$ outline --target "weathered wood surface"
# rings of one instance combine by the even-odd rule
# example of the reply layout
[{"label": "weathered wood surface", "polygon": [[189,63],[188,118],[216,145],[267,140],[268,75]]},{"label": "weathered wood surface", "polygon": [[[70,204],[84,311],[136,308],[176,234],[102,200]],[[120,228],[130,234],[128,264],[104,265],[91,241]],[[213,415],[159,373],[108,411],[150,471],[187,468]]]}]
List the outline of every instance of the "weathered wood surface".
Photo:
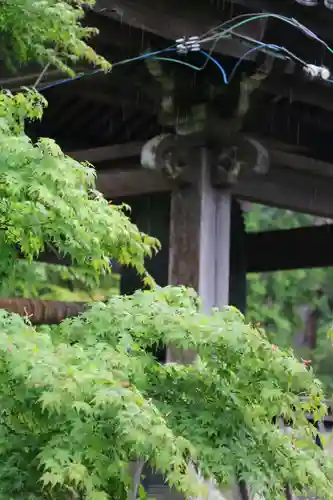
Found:
[{"label": "weathered wood surface", "polygon": [[[196,178],[192,185],[173,190],[171,198],[170,243],[169,283],[189,286],[197,290],[203,301],[203,306],[207,310],[211,307],[228,302],[229,261],[230,205],[230,195],[220,190],[216,190],[211,186],[210,177],[210,160],[204,148],[193,154],[193,168]],[[224,282],[224,288],[217,288],[217,280]],[[223,252],[228,256],[225,260]],[[219,247],[222,241],[223,248]]]},{"label": "weathered wood surface", "polygon": [[[333,218],[333,206],[332,187],[330,182],[333,165],[288,153],[274,152],[272,156],[274,163],[278,158],[287,166],[272,164],[268,173],[264,175],[260,175],[248,170],[240,175],[239,181],[232,186],[231,193],[238,198],[246,200],[329,218]],[[138,162],[134,160],[133,165],[137,168],[115,169],[111,168],[98,173],[97,186],[109,200],[114,200],[129,196],[152,193],[169,192],[175,187],[175,183],[163,174],[159,172],[142,169],[138,166]],[[215,186],[223,187],[223,183],[215,176],[214,181]],[[312,175],[313,169],[317,169],[318,175]]]},{"label": "weathered wood surface", "polygon": [[[324,162],[301,154],[297,154],[292,151],[306,152],[305,147],[283,143],[265,138],[255,137],[253,138],[260,143],[268,150],[271,166],[276,168],[283,167],[306,172],[321,176],[333,177],[333,163]],[[145,144],[142,140],[137,142],[130,142],[122,144],[115,144],[98,148],[94,148],[70,152],[66,153],[79,161],[86,161],[96,163],[108,161],[113,162],[120,160],[131,158],[136,159],[131,166],[135,167],[139,167],[138,159]],[[189,137],[188,142],[190,147],[193,141]]]},{"label": "weathered wood surface", "polygon": [[88,304],[81,302],[70,302],[52,301],[17,298],[0,298],[0,309],[4,309],[9,312],[18,314],[23,317],[27,317],[33,325],[52,324],[58,324],[66,318],[77,316],[88,308]]},{"label": "weathered wood surface", "polygon": [[331,87],[322,83],[296,80],[294,76],[290,75],[286,75],[278,76],[274,75],[274,77],[268,79],[261,85],[261,90],[269,94],[276,95],[288,99],[290,103],[297,102],[297,101],[329,111],[333,111],[333,96]]},{"label": "weathered wood surface", "polygon": [[70,152],[66,153],[73,158],[78,161],[85,161],[93,163],[97,163],[105,161],[112,161],[127,158],[135,157],[139,157],[140,155],[143,144],[142,142],[128,142],[130,143],[119,144],[101,147]]},{"label": "weathered wood surface", "polygon": [[245,174],[233,188],[232,193],[236,196],[245,200],[291,210],[329,218],[333,218],[333,208],[332,185],[328,179],[320,176],[310,175],[287,168],[271,168],[267,175],[257,175],[249,172]]},{"label": "weathered wood surface", "polygon": [[135,196],[156,193],[170,192],[175,184],[161,172],[151,171],[139,168],[137,169],[125,169],[127,170],[113,169],[106,170],[98,173],[96,185],[106,198],[110,200],[115,200]]},{"label": "weathered wood surface", "polygon": [[[212,307],[229,303],[229,273],[230,221],[231,200],[229,194],[213,189],[210,180],[210,169],[209,158],[205,149],[200,149],[193,157],[193,170],[195,174],[195,179],[192,185],[173,190],[171,197],[169,271],[169,284],[176,285],[184,285],[194,288],[200,296],[204,310],[209,311]],[[195,353],[191,351],[182,352],[170,345],[167,358],[169,362],[174,361],[186,363],[191,363],[195,357]]]}]

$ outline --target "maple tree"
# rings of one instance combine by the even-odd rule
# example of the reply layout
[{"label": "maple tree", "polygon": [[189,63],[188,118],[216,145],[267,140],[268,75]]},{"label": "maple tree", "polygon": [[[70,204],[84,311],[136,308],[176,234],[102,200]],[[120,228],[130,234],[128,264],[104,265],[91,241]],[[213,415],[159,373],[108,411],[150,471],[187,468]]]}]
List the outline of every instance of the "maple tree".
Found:
[{"label": "maple tree", "polygon": [[[315,373],[325,385],[325,390],[328,397],[332,394],[333,381],[332,364],[333,346],[328,334],[331,330],[332,324],[332,302],[333,292],[331,284],[333,268],[314,268],[272,272],[248,275],[247,319],[255,323],[260,322],[264,327],[271,341],[281,347],[293,347],[299,358],[310,358]],[[251,205],[245,216],[248,231],[264,231],[311,226],[328,221],[318,220],[318,217],[260,205]],[[316,325],[314,329],[314,345],[309,347],[302,337],[305,326],[301,314],[303,310],[316,312]]]},{"label": "maple tree", "polygon": [[[66,156],[52,140],[46,138],[34,144],[24,132],[25,119],[40,119],[45,101],[35,90],[13,95],[3,92],[0,96],[0,175],[1,271],[6,275],[16,266],[18,249],[29,262],[47,247],[68,256],[98,282],[110,269],[110,258],[136,268],[152,288],[127,297],[116,295],[104,303],[97,303],[79,317],[66,320],[59,325],[34,328],[27,319],[0,310],[0,499],[53,499],[124,500],[132,486],[129,464],[139,458],[161,471],[169,483],[187,496],[199,496],[203,486],[194,470],[222,487],[234,481],[235,477],[245,480],[252,490],[264,494],[267,499],[282,499],[287,482],[297,492],[308,490],[328,499],[333,499],[331,462],[314,443],[312,427],[307,424],[305,412],[311,412],[319,419],[326,410],[322,403],[322,391],[310,368],[298,362],[291,352],[273,348],[263,332],[245,323],[244,318],[234,309],[215,310],[208,316],[200,312],[200,301],[194,291],[180,287],[157,288],[145,272],[144,259],[158,250],[159,242],[140,232],[131,222],[125,208],[109,204],[95,189],[93,169]],[[79,21],[83,14],[81,2],[19,0],[5,3],[0,12],[0,26],[5,28],[8,50],[4,55],[13,61],[52,63],[63,69],[82,56],[104,67],[105,63],[83,41],[90,32],[81,28]],[[198,357],[194,365],[160,364],[150,349],[157,343],[172,344],[180,348],[197,350]],[[293,432],[287,436],[273,422],[277,414],[293,421]]]}]

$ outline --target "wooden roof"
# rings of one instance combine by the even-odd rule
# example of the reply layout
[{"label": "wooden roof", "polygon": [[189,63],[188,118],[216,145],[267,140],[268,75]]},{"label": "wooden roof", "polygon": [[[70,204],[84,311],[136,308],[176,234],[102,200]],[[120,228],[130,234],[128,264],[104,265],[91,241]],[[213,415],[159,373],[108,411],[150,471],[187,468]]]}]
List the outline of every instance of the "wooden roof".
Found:
[{"label": "wooden roof", "polygon": [[[80,158],[94,162],[103,176],[101,183],[109,196],[115,197],[114,179],[124,187],[123,195],[137,194],[137,185],[148,185],[147,190],[164,191],[170,189],[170,183],[156,174],[139,171],[138,151],[144,142],[162,132],[174,132],[173,124],[161,116],[161,102],[166,93],[162,83],[153,76],[143,61],[115,67],[108,75],[87,76],[77,81],[55,86],[43,91],[49,102],[42,124],[31,125],[31,134],[54,137],[64,149]],[[333,160],[331,151],[333,96],[333,85],[307,81],[302,70],[293,64],[278,60],[273,60],[267,77],[251,97],[250,106],[244,118],[239,133],[253,136],[262,141],[271,153],[271,169],[266,177],[245,176],[234,189],[235,195],[248,199],[309,212],[328,217],[333,216],[332,188]],[[117,61],[136,56],[145,51],[165,48],[180,36],[199,35],[240,13],[258,11],[278,13],[293,17],[307,26],[328,43],[333,45],[333,13],[322,5],[316,8],[302,7],[293,0],[226,0],[207,3],[203,0],[139,0],[98,0],[95,10],[88,13],[85,22],[100,29],[100,33],[93,42],[96,49],[111,61]],[[172,63],[163,65],[166,78],[173,82],[175,99],[181,114],[196,105],[203,103],[216,114],[218,129],[219,124],[227,130],[231,112],[237,100],[242,73],[253,74],[263,61],[263,55],[255,54],[243,63],[237,78],[227,86],[223,84],[220,73],[212,63],[199,72]],[[333,70],[333,56],[321,45],[290,26],[275,19],[250,23],[237,33],[267,42],[283,45],[307,61],[325,65]],[[248,49],[238,38],[219,42],[214,49],[214,56],[229,71],[235,63]],[[0,85],[16,89],[23,85],[34,84],[39,68],[22,68],[18,74],[10,75],[4,70],[0,71]],[[53,70],[46,75],[43,84],[55,82],[62,76]],[[136,170],[136,177],[120,178],[119,168]],[[203,64],[202,55],[193,55],[189,58],[193,64]]]}]

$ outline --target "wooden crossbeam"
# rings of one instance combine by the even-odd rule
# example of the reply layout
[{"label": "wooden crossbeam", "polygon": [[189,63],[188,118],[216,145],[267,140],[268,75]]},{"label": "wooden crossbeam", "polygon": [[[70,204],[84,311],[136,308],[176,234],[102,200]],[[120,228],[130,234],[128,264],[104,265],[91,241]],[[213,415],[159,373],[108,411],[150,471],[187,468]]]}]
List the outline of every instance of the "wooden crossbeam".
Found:
[{"label": "wooden crossbeam", "polygon": [[[281,230],[247,233],[246,240],[247,264],[247,272],[266,272],[282,270],[304,269],[333,266],[333,225],[316,226],[285,230]],[[46,263],[70,266],[72,263],[67,259],[56,258],[53,254],[43,253],[38,260]],[[114,272],[121,272],[121,267],[116,263],[112,263],[112,268]]]},{"label": "wooden crossbeam", "polygon": [[130,143],[119,144],[84,150],[75,151],[67,153],[71,157],[78,161],[85,161],[93,163],[97,163],[105,161],[111,161],[133,157],[137,157],[140,156],[141,151],[143,144],[142,142],[128,142]]},{"label": "wooden crossbeam", "polygon": [[[333,218],[333,203],[331,179],[333,175],[333,165],[306,157],[280,151],[270,151],[271,166],[268,174],[260,175],[249,170],[241,174],[239,181],[232,187],[231,191],[233,195],[242,199],[329,218]],[[131,164],[133,168],[120,169],[111,168],[98,172],[97,181],[97,186],[108,199],[114,200],[129,196],[170,191],[175,188],[176,184],[161,173],[141,168],[137,159],[135,157]],[[111,146],[107,154],[115,158],[114,150],[115,146]],[[125,146],[123,151],[128,151],[133,146]],[[125,153],[118,149],[118,154],[124,157]],[[219,186],[219,181],[215,179],[215,184]],[[86,159],[92,158],[87,154]],[[85,153],[80,152],[83,158]]]},{"label": "wooden crossbeam", "polygon": [[[333,164],[325,162],[309,157],[293,153],[292,150],[302,150],[301,146],[285,144],[271,139],[267,139],[255,138],[269,150],[270,162],[273,167],[287,167],[295,170],[308,172],[317,175],[333,177]],[[97,164],[101,162],[122,160],[132,158],[137,160],[132,165],[132,167],[139,167],[138,159],[145,142],[139,141],[119,144],[115,144],[96,148],[67,152],[68,155],[79,161],[85,161]]]},{"label": "wooden crossbeam", "polygon": [[328,267],[333,266],[333,225],[328,225],[305,227],[286,230],[279,230],[256,233],[248,233],[246,240],[248,267],[247,272],[262,272],[283,270],[301,269],[319,267]]},{"label": "wooden crossbeam", "polygon": [[171,192],[174,187],[174,183],[160,172],[138,168],[136,169],[128,169],[124,170],[116,169],[111,169],[98,173],[97,180],[97,187],[104,195],[107,199],[112,200],[122,199],[123,198],[148,194],[167,192]]},{"label": "wooden crossbeam", "polygon": [[232,193],[241,199],[281,208],[289,209],[293,211],[306,213],[327,218],[333,218],[333,208],[332,185],[331,180],[319,175],[312,175],[289,168],[279,167],[272,167],[268,174],[264,175],[259,175],[251,173],[246,173],[233,188]]},{"label": "wooden crossbeam", "polygon": [[[180,37],[185,36],[201,35],[230,17],[230,10],[222,12],[210,5],[209,7],[204,3],[190,1],[176,2],[172,0],[166,4],[155,0],[142,0],[138,2],[134,0],[97,0],[95,10],[98,12],[117,21],[159,36],[174,42]],[[240,57],[247,51],[246,47],[237,40],[223,39],[216,44],[214,50],[219,53],[235,57]],[[258,40],[262,38],[266,21],[259,20],[243,27],[238,32]],[[250,55],[249,60],[254,59]]]}]

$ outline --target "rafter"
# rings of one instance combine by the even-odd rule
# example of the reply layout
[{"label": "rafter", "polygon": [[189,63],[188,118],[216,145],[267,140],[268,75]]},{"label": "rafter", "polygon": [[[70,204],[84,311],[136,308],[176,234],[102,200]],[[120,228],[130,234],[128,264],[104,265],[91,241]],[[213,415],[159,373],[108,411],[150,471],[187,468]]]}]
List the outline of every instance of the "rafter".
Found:
[{"label": "rafter", "polygon": [[253,12],[261,11],[275,13],[297,19],[299,22],[303,23],[310,29],[316,32],[317,36],[331,40],[333,39],[332,27],[333,15],[329,9],[319,7],[317,8],[307,8],[299,4],[293,0],[279,1],[281,0],[228,0],[235,5],[240,5]]}]

